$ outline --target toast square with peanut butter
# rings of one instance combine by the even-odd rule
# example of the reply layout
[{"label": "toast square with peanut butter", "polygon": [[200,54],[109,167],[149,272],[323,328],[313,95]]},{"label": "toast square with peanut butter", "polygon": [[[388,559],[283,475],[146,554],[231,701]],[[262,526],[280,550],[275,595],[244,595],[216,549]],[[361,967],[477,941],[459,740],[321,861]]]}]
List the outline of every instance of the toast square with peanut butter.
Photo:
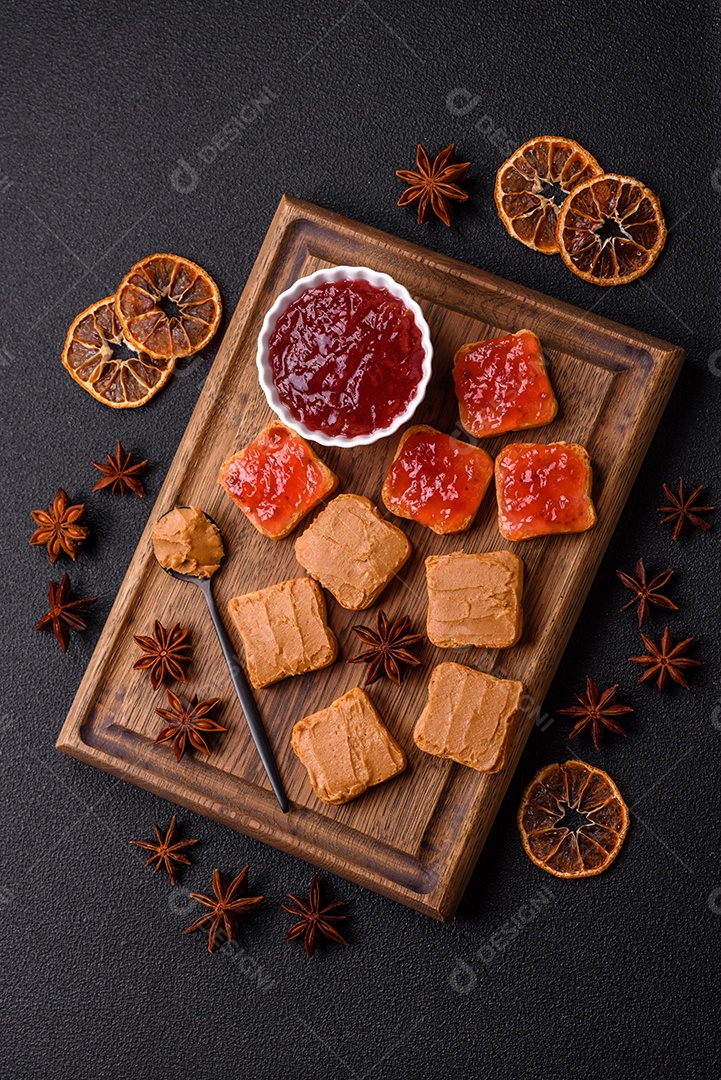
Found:
[{"label": "toast square with peanut butter", "polygon": [[405,753],[386,727],[367,693],[355,687],[328,707],[297,722],[292,732],[292,748],[307,770],[311,784],[318,798],[329,804],[342,804],[358,797],[369,788],[401,773],[406,767]]},{"label": "toast square with peanut butter", "polygon": [[325,668],[336,659],[338,648],[337,639],[327,623],[325,598],[319,585],[308,577],[300,577],[283,582],[258,591],[230,599],[228,610],[243,643],[249,680],[255,688],[266,687],[287,677]]},{"label": "toast square with peanut butter", "polygon": [[427,703],[414,729],[414,740],[419,749],[431,755],[447,758],[477,770],[492,773],[501,771],[506,763],[509,744],[521,712],[521,701],[526,689],[521,682],[496,678],[481,671],[451,662],[444,662],[434,669],[429,683]]},{"label": "toast square with peanut butter", "polygon": [[370,607],[408,559],[412,550],[409,540],[401,529],[382,518],[374,504],[367,498],[354,494],[342,494],[332,499],[295,542],[296,558],[310,576],[318,580],[345,609],[362,610]]},{"label": "toast square with peanut butter", "polygon": [[502,551],[474,554],[459,552],[427,557],[426,562],[428,600],[427,634],[432,643],[441,648],[456,648],[470,645],[491,648],[507,648],[517,643],[521,636],[523,621],[521,601],[523,586],[523,561],[511,551]]}]

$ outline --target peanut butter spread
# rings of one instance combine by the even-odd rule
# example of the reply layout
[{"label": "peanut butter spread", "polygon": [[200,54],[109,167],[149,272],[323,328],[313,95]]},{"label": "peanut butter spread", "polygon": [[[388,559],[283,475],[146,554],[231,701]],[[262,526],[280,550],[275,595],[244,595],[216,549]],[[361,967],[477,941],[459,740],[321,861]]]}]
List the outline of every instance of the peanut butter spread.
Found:
[{"label": "peanut butter spread", "polygon": [[478,670],[447,661],[434,668],[429,684],[428,702],[415,727],[414,740],[419,749],[427,753],[450,759],[483,772],[498,772],[505,766],[509,744],[519,713],[520,700],[526,689],[521,682],[499,679]]},{"label": "peanut butter spread", "polygon": [[382,782],[402,772],[406,766],[406,755],[383,723],[371,700],[363,690],[357,688],[348,692],[325,709],[299,721],[293,728],[292,747],[308,771],[310,781],[318,798],[329,804],[342,804],[359,796],[369,787]]},{"label": "peanut butter spread", "polygon": [[337,653],[337,639],[327,624],[325,599],[321,589],[315,581],[305,577],[289,580],[253,593],[231,599],[227,606],[243,643],[249,677],[253,687],[262,688],[287,677],[326,667],[335,660]]},{"label": "peanut butter spread", "polygon": [[225,552],[218,528],[199,508],[190,506],[175,506],[172,510],[158,519],[155,524],[152,537],[156,559],[162,567],[200,578],[209,578],[219,567]]},{"label": "peanut butter spread", "polygon": [[360,611],[370,606],[410,556],[412,550],[410,542],[400,528],[384,520],[369,499],[353,494],[343,494],[333,499],[295,542],[296,558],[310,576],[321,582],[344,608]]},{"label": "peanut butter spread", "polygon": [[472,645],[491,648],[506,648],[516,644],[522,633],[522,614],[523,562],[517,555],[505,550],[491,553],[471,554],[460,552],[426,558],[426,566],[429,601],[427,632],[429,639],[439,647],[448,648]]}]

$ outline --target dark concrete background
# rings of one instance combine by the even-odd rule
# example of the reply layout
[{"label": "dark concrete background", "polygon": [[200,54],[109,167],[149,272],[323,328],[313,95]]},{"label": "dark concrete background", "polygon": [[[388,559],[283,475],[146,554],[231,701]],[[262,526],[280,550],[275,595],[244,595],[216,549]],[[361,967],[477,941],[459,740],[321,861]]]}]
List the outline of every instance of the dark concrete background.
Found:
[{"label": "dark concrete background", "polygon": [[[710,501],[720,501],[718,412],[721,399],[718,250],[721,179],[716,5],[550,1],[543,5],[381,2],[140,4],[4,3],[2,15],[0,403],[2,407],[3,692],[0,702],[0,968],[3,991],[0,1069],[6,1077],[357,1077],[716,1077],[721,1063],[718,1016],[721,871],[718,770],[721,736],[717,650],[719,623],[718,526],[673,542],[657,516],[662,482],[707,483]],[[78,311],[109,292],[134,260],[155,251],[178,251],[208,267],[232,312],[282,192],[292,193],[686,347],[686,365],[545,705],[552,717],[592,673],[602,684],[618,681],[634,712],[627,739],[609,739],[599,754],[582,738],[569,749],[610,770],[634,811],[626,848],[610,873],[582,883],[563,883],[536,870],[522,852],[514,816],[523,787],[539,766],[569,756],[567,720],[534,732],[455,921],[446,927],[324,874],[327,895],[348,899],[350,948],[328,947],[308,963],[300,946],[282,944],[289,919],[278,907],[283,891],[307,889],[310,867],[183,811],[184,833],[202,839],[178,889],[142,869],[142,855],[126,842],[169,820],[171,805],[57,754],[53,744],[218,346],[183,366],[167,389],[143,410],[118,414],[97,404],[71,381],[58,360],[67,326]],[[538,133],[564,133],[581,140],[606,168],[638,176],[661,195],[670,230],[667,248],[649,277],[618,290],[599,290],[571,276],[558,259],[538,256],[509,238],[495,216],[491,184],[507,147]],[[52,637],[31,630],[45,608],[48,561],[42,549],[28,548],[31,509],[47,505],[59,484],[88,504],[93,537],[70,574],[80,595],[100,594],[87,634],[75,636],[64,658]],[[674,632],[698,637],[692,692],[657,693],[636,683],[637,630],[614,570],[631,567],[642,553],[653,570],[673,566]],[[419,138],[434,154],[452,140],[472,166],[471,199],[450,230],[397,208],[396,167],[410,167]],[[201,937],[181,935],[192,914],[187,889],[207,890],[213,866],[236,872],[245,862],[268,901],[241,935],[242,951],[208,957]],[[96,461],[117,439],[150,461],[145,500],[90,494]],[[477,101],[461,116],[446,103],[459,87]],[[549,902],[524,926],[528,903],[542,888]],[[227,124],[236,135],[214,154],[206,149]],[[649,631],[658,638],[665,621],[656,613]]]}]

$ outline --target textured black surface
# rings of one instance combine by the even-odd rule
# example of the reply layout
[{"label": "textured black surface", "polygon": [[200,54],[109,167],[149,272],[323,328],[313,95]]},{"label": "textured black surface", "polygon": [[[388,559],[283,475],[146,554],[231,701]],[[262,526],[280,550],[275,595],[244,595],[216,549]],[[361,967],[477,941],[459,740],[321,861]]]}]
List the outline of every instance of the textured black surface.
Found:
[{"label": "textured black surface", "polygon": [[[719,619],[718,529],[673,542],[656,515],[662,481],[707,482],[710,501],[721,499],[718,471],[721,380],[717,269],[721,181],[715,5],[547,3],[538,7],[501,3],[237,3],[155,5],[4,3],[2,57],[0,398],[2,409],[3,688],[0,703],[0,968],[3,992],[0,1070],[7,1078],[182,1077],[536,1077],[719,1076],[721,1061],[717,1011],[721,896],[718,776],[721,730],[717,658]],[[312,873],[306,865],[184,812],[184,833],[202,839],[178,888],[142,869],[141,853],[126,843],[171,818],[171,805],[55,753],[55,739],[215,353],[187,362],[156,401],[135,413],[114,414],[72,383],[58,361],[66,327],[78,311],[109,292],[133,261],[158,249],[182,252],[209,268],[232,311],[282,192],[295,194],[682,345],[688,361],[545,705],[550,715],[571,701],[588,671],[602,683],[620,681],[623,699],[636,708],[627,739],[610,739],[600,754],[581,739],[571,750],[609,769],[634,811],[626,848],[610,873],[583,883],[561,883],[534,868],[521,850],[514,815],[524,785],[541,765],[570,756],[565,719],[534,732],[455,922],[446,927],[324,874],[326,891],[350,901],[349,950],[332,945],[307,963],[300,945],[281,942],[291,918],[278,909],[283,890],[304,891]],[[585,144],[606,168],[640,177],[661,196],[671,231],[666,250],[649,277],[619,290],[597,290],[509,238],[495,216],[491,183],[505,150],[538,133],[569,134]],[[31,632],[45,606],[48,563],[43,550],[28,547],[31,508],[47,505],[59,483],[88,504],[93,537],[70,574],[81,595],[100,594],[89,629],[63,657],[52,637]],[[633,616],[617,614],[625,597],[613,570],[631,567],[641,553],[652,568],[675,567],[673,630],[699,636],[693,690],[658,699],[626,659],[640,646]],[[411,166],[418,138],[434,153],[453,140],[472,163],[472,198],[450,231],[397,208],[396,167]],[[251,863],[251,886],[269,897],[232,955],[207,956],[201,939],[180,933],[195,915],[187,889],[207,891],[213,866],[234,872]],[[90,494],[97,460],[117,439],[152,461],[145,500]]]}]

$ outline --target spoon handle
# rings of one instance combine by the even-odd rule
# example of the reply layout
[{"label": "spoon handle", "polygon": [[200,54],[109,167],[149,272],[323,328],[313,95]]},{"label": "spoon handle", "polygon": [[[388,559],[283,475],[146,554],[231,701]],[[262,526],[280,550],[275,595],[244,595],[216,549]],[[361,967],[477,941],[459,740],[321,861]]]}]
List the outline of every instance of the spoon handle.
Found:
[{"label": "spoon handle", "polygon": [[222,621],[213,597],[210,579],[198,582],[204,595],[238,698],[243,710],[247,724],[268,778],[283,813],[289,812],[289,805],[269,740],[250,688]]}]

